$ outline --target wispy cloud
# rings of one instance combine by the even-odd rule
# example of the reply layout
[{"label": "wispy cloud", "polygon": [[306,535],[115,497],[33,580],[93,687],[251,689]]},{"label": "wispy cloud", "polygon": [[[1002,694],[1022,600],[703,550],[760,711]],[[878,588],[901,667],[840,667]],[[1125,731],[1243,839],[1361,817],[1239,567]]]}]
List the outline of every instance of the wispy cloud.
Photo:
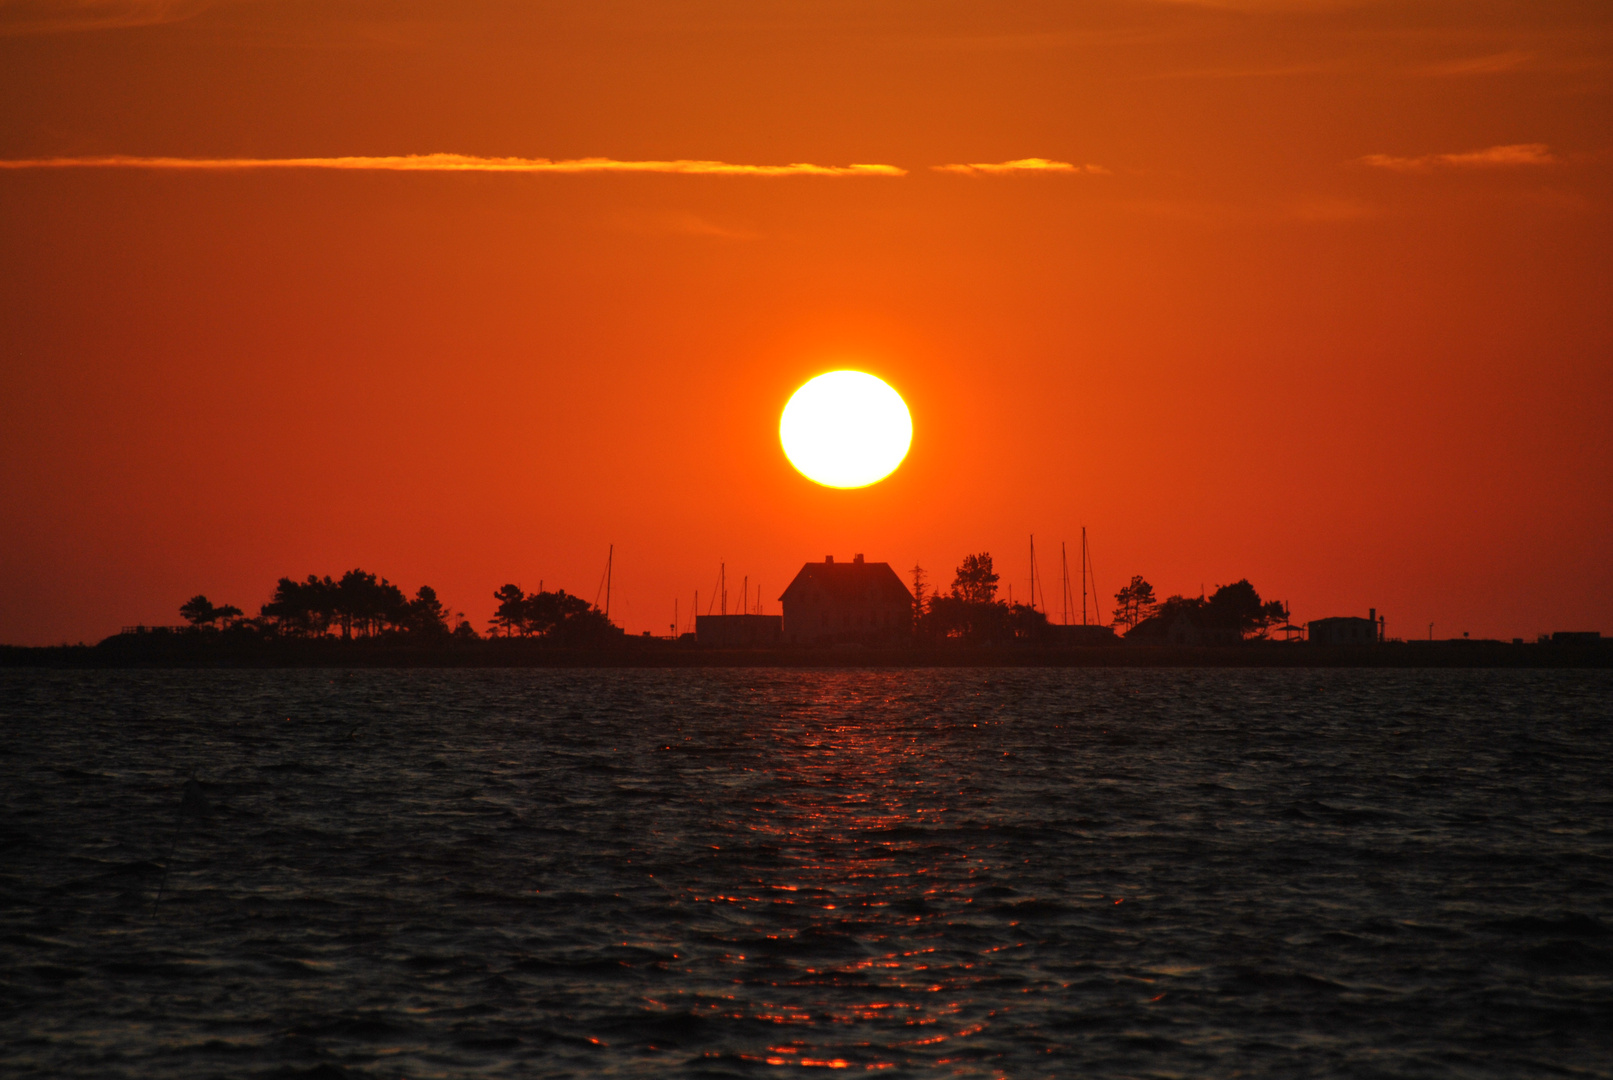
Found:
[{"label": "wispy cloud", "polygon": [[207,0],[0,0],[0,36],[59,33],[139,27],[179,21],[192,17],[208,6]]},{"label": "wispy cloud", "polygon": [[1559,159],[1551,154],[1546,144],[1530,143],[1502,145],[1476,151],[1425,155],[1416,157],[1402,157],[1383,154],[1371,154],[1358,160],[1362,163],[1373,167],[1405,172],[1425,172],[1442,168],[1475,169],[1549,165],[1557,163]]},{"label": "wispy cloud", "polygon": [[1534,52],[1518,50],[1445,61],[1427,65],[1416,70],[1418,74],[1440,77],[1454,77],[1496,74],[1519,70],[1531,64],[1537,56]]},{"label": "wispy cloud", "polygon": [[1036,157],[994,163],[951,164],[932,166],[935,171],[974,176],[985,175],[1006,175],[1026,173],[1081,173],[1093,175],[1109,175],[1109,170],[1097,165],[1079,165]]},{"label": "wispy cloud", "polygon": [[0,160],[0,169],[124,169],[216,171],[292,169],[311,169],[365,171],[539,173],[656,173],[768,177],[801,176],[850,177],[907,175],[905,169],[885,164],[858,164],[831,166],[803,163],[776,165],[755,165],[706,160],[627,161],[605,158],[554,160],[542,158],[485,157],[454,154],[427,154],[423,155],[284,158],[211,158],[123,156],[71,157]]}]

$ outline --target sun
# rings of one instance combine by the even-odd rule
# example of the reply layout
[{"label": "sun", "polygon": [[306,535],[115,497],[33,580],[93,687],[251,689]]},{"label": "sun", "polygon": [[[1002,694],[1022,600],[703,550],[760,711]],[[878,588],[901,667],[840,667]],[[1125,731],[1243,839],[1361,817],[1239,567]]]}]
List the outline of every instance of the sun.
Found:
[{"label": "sun", "polygon": [[881,379],[861,371],[836,370],[815,377],[799,388],[786,404],[780,420],[780,438],[786,456],[798,471],[820,485],[837,488],[860,488],[876,483],[892,473],[905,458],[912,440],[911,416],[901,396]]}]

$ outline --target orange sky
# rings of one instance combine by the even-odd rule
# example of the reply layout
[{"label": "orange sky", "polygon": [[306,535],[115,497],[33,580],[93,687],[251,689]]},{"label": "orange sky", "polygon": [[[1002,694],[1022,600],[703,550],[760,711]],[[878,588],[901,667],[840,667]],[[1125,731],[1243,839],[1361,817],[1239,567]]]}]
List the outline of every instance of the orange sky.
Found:
[{"label": "orange sky", "polygon": [[[0,642],[92,641],[129,622],[170,623],[193,592],[255,611],[279,576],[368,568],[410,589],[426,582],[483,626],[498,584],[562,586],[591,599],[614,542],[616,621],[661,633],[698,587],[707,600],[721,559],[775,598],[803,560],[860,553],[945,580],[964,552],[989,549],[1022,600],[1029,532],[1056,583],[1058,542],[1089,526],[1102,591],[1140,572],[1165,595],[1245,578],[1303,618],[1382,611],[1392,636],[1505,636],[1613,627],[1613,13],[1601,2],[936,2],[192,2],[0,2],[0,159],[170,158],[167,167],[0,168]],[[890,481],[856,493],[819,489],[792,471],[776,443],[778,410],[806,377],[842,365],[876,372],[905,395],[915,418],[913,452]],[[890,176],[667,172],[172,167],[203,162],[429,155],[532,159],[894,166]],[[964,174],[933,167],[1035,157],[1082,166],[1074,171]]]}]

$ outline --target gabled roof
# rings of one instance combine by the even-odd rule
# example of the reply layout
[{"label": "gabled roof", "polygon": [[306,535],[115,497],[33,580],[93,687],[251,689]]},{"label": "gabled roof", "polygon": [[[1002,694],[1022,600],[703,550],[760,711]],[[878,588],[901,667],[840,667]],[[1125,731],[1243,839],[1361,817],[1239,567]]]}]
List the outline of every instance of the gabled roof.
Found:
[{"label": "gabled roof", "polygon": [[836,601],[850,603],[882,602],[911,604],[913,598],[907,587],[887,562],[826,562],[807,562],[780,596],[780,601],[802,599],[815,593]]}]

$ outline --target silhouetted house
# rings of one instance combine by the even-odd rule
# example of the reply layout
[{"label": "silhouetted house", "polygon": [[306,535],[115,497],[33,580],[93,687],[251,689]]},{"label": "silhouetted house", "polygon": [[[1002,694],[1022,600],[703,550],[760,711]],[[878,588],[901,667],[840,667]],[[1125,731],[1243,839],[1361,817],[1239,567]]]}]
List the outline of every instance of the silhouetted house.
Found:
[{"label": "silhouetted house", "polygon": [[1129,644],[1179,645],[1199,646],[1218,645],[1235,645],[1242,642],[1242,634],[1235,628],[1207,625],[1202,618],[1195,618],[1189,611],[1179,610],[1141,621],[1126,634],[1123,640]]},{"label": "silhouetted house", "polygon": [[1382,641],[1382,621],[1377,617],[1375,609],[1370,609],[1368,618],[1352,617],[1334,617],[1308,621],[1307,626],[1307,639],[1311,644],[1342,645],[1375,644]]},{"label": "silhouetted house", "polygon": [[831,555],[821,563],[806,563],[781,595],[784,640],[791,644],[819,644],[842,643],[887,644],[911,640],[914,598],[889,563],[867,563],[859,553],[850,564],[836,563]]},{"label": "silhouetted house", "polygon": [[781,640],[782,617],[777,615],[734,614],[730,615],[696,615],[696,641],[701,646],[723,648],[761,648],[777,646]]}]

